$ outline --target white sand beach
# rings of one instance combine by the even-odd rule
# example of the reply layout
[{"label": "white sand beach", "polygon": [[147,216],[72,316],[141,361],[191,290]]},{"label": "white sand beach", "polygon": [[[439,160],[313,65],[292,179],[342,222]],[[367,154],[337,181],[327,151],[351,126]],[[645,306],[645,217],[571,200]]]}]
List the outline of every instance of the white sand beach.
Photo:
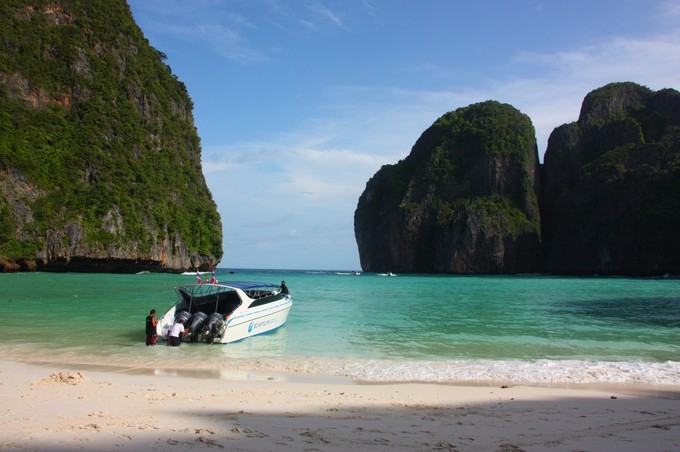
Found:
[{"label": "white sand beach", "polygon": [[482,386],[432,384],[356,384],[349,382],[309,381],[277,375],[244,375],[220,379],[181,376],[138,369],[105,370],[78,369],[3,361],[0,372],[0,396],[3,403],[0,418],[0,450],[132,450],[329,451],[435,450],[456,451],[663,451],[680,450],[680,386],[643,387],[635,386],[583,389],[494,385]]}]

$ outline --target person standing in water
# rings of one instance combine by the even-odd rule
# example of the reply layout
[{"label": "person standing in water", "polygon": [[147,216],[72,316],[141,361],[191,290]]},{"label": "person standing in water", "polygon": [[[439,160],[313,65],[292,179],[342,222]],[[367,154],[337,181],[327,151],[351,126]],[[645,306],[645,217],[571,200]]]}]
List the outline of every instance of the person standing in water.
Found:
[{"label": "person standing in water", "polygon": [[158,321],[155,317],[155,313],[156,313],[155,309],[151,309],[150,314],[146,318],[146,346],[155,346],[157,339],[157,325]]},{"label": "person standing in water", "polygon": [[174,324],[170,328],[168,332],[168,346],[180,346],[182,341],[182,335],[187,333],[190,330],[184,326],[184,320],[180,319]]}]

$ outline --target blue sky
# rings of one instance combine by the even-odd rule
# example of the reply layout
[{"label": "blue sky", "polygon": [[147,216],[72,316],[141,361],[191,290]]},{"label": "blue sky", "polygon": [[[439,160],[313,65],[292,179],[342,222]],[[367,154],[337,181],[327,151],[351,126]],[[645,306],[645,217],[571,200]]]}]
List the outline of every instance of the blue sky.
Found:
[{"label": "blue sky", "polygon": [[135,20],[153,47],[165,53],[174,74],[185,83],[194,104],[194,119],[201,139],[203,170],[223,221],[224,253],[220,268],[361,269],[353,229],[354,210],[367,181],[382,165],[395,163],[407,156],[418,137],[442,114],[473,103],[492,99],[513,105],[534,121],[541,161],[549,135],[556,126],[576,120],[585,94],[610,82],[633,81],[654,89],[680,88],[680,2],[640,0],[501,1],[409,0],[129,0]]}]

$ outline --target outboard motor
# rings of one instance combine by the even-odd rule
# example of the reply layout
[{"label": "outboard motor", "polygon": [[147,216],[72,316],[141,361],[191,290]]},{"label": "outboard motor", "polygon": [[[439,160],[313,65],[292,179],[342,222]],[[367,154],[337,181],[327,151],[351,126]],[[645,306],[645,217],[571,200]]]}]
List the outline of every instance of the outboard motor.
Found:
[{"label": "outboard motor", "polygon": [[208,321],[204,327],[204,332],[205,338],[207,343],[213,343],[216,338],[221,338],[223,333],[226,326],[226,322],[224,319],[222,314],[216,312],[211,315]]},{"label": "outboard motor", "polygon": [[192,341],[196,340],[200,331],[201,331],[201,326],[206,319],[207,318],[207,314],[198,310],[193,316],[188,324],[189,332],[190,337]]},{"label": "outboard motor", "polygon": [[223,315],[221,313],[217,312],[212,312],[208,317],[206,321],[204,322],[202,330],[202,334],[205,335],[209,334],[214,324],[219,321],[223,319]]},{"label": "outboard motor", "polygon": [[178,321],[183,320],[186,326],[188,320],[191,318],[191,314],[189,311],[183,310],[175,314],[175,323],[180,322]]}]

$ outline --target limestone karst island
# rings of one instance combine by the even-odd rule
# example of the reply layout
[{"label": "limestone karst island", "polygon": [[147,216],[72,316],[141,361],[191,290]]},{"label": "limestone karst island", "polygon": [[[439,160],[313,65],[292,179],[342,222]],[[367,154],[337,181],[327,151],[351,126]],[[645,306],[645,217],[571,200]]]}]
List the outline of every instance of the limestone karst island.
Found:
[{"label": "limestone karst island", "polygon": [[[0,267],[1,271],[170,272],[214,268],[222,257],[222,222],[202,173],[200,140],[193,123],[192,102],[184,84],[174,76],[162,52],[149,45],[124,0],[50,1],[6,0],[0,3],[0,174]],[[371,272],[493,274],[527,273],[633,275],[680,274],[680,130],[680,93],[672,88],[655,91],[627,81],[596,88],[585,97],[578,120],[555,128],[541,164],[532,119],[509,105],[489,100],[443,114],[415,143],[410,154],[400,162],[384,166],[366,183],[353,220],[362,269]]]},{"label": "limestone karst island", "polygon": [[192,102],[183,83],[176,78],[164,60],[164,54],[151,47],[134,21],[125,0],[68,1],[37,1],[9,0],[0,2],[0,16],[3,39],[0,48],[0,267],[4,270],[89,271],[116,272],[206,270],[216,265],[222,256],[221,220],[202,173],[200,141],[193,123]]},{"label": "limestone karst island", "polygon": [[578,121],[558,127],[550,135],[542,166],[539,162],[532,120],[509,105],[488,101],[446,113],[421,135],[406,158],[396,164],[383,166],[367,184],[354,215],[355,232],[363,270],[427,273],[542,273],[588,275],[680,275],[680,92],[669,88],[655,92],[634,83],[613,83],[590,92],[584,99]]}]

